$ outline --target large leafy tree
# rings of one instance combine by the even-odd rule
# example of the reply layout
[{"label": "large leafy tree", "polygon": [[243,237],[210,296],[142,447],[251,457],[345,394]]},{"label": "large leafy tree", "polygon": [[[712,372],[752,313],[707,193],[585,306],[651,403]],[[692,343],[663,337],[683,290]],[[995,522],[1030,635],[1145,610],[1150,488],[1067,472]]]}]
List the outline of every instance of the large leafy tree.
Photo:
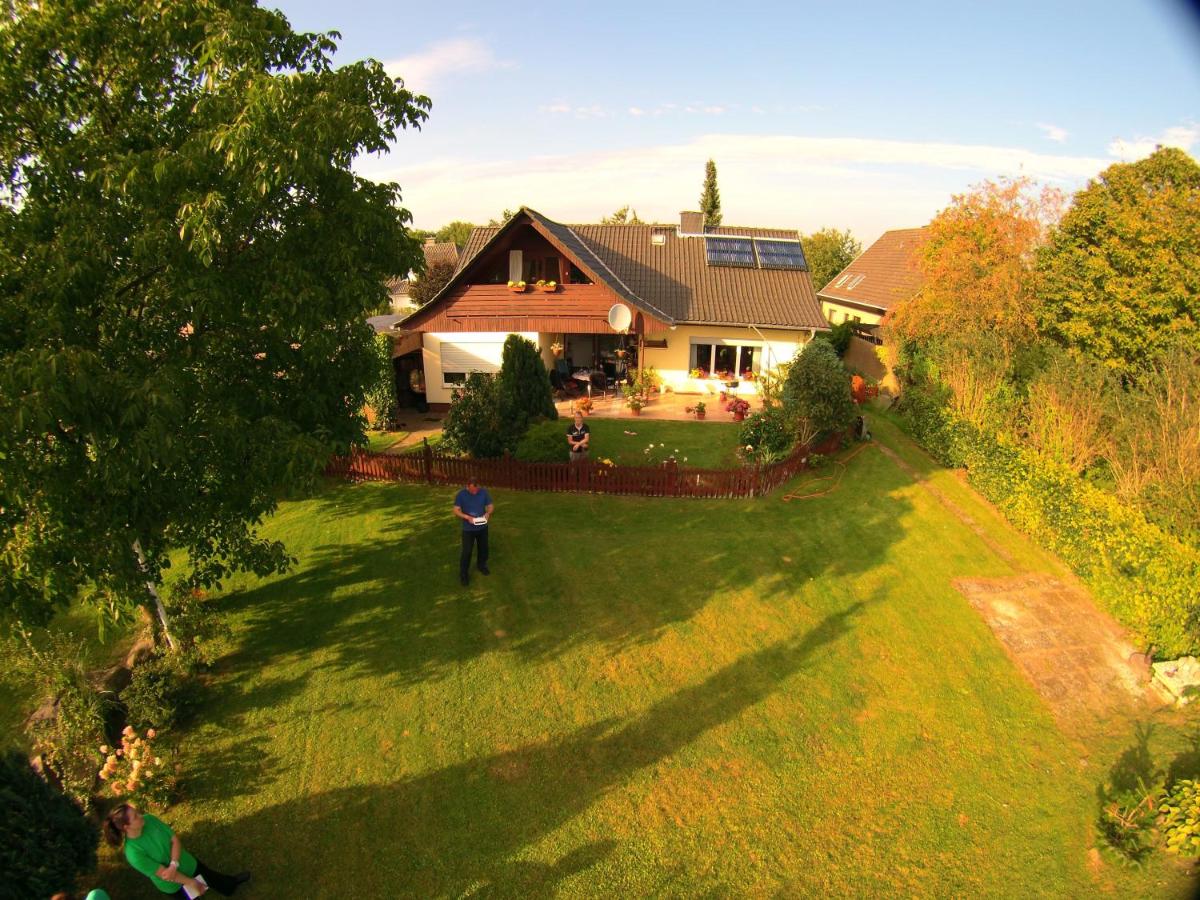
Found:
[{"label": "large leafy tree", "polygon": [[918,263],[925,282],[917,295],[897,305],[888,316],[888,329],[894,342],[914,342],[929,351],[943,344],[955,344],[984,331],[997,338],[1008,352],[1029,342],[1036,333],[1036,298],[1035,257],[1061,207],[1061,194],[1051,189],[1039,190],[1028,178],[994,182],[986,181],[966,193],[954,196],[950,205],[931,221]]},{"label": "large leafy tree", "polygon": [[460,250],[465,246],[472,232],[476,226],[470,222],[455,220],[443,226],[432,235],[436,241],[444,243],[448,242],[455,243]]},{"label": "large leafy tree", "polygon": [[363,388],[373,370],[371,331],[362,319],[382,298],[387,277],[419,266],[420,247],[407,233],[396,185],[365,182],[350,169],[355,154],[385,150],[398,129],[421,124],[429,105],[371,61],[332,68],[333,35],[296,34],[283,16],[242,0],[70,0],[54,3],[14,0],[0,14],[0,444],[0,601],[32,620],[85,589],[116,611],[145,599],[166,565],[168,548],[186,549],[192,583],[209,585],[234,569],[275,572],[288,564],[285,549],[255,533],[283,485],[313,477],[329,449],[360,437]]},{"label": "large leafy tree", "polygon": [[705,175],[700,198],[700,209],[704,216],[704,226],[709,227],[715,227],[720,225],[722,220],[721,204],[717,178],[717,171],[714,159],[710,159],[706,162]]},{"label": "large leafy tree", "polygon": [[1163,147],[1142,161],[1112,165],[1078,194],[1039,258],[1042,329],[1062,344],[1093,357],[1123,375],[1145,371],[1173,345],[1195,343],[1200,335],[1200,165],[1183,150]]},{"label": "large leafy tree", "polygon": [[801,237],[803,250],[809,269],[814,289],[819,291],[862,252],[861,242],[856,239],[848,229],[844,231],[834,228],[826,228]]}]

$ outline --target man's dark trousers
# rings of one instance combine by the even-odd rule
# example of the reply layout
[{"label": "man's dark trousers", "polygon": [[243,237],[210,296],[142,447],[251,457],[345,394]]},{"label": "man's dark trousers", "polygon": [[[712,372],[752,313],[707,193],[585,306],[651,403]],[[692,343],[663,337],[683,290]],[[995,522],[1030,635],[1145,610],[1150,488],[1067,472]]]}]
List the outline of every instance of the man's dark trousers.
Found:
[{"label": "man's dark trousers", "polygon": [[460,577],[464,579],[468,578],[473,545],[478,544],[477,564],[480,569],[486,568],[488,559],[488,529],[486,526],[479,530],[462,530],[462,550],[460,560]]}]

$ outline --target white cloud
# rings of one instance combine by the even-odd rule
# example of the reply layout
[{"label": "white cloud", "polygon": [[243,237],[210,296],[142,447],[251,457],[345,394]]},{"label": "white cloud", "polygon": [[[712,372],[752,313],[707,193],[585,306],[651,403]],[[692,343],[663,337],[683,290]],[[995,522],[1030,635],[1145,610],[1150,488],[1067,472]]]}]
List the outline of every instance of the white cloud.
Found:
[{"label": "white cloud", "polygon": [[646,111],[644,109],[634,106],[633,107],[629,107],[628,111],[629,115],[636,117],[640,117],[645,115]]},{"label": "white cloud", "polygon": [[386,62],[383,66],[390,76],[403,78],[407,87],[412,90],[425,91],[448,76],[467,73],[479,73],[515,67],[513,63],[498,59],[486,42],[476,38],[462,38],[438,42],[415,54]]},{"label": "white cloud", "polygon": [[1057,143],[1065,143],[1069,134],[1067,130],[1061,127],[1052,124],[1040,123],[1035,123],[1037,128],[1043,131],[1046,138],[1051,141]]},{"label": "white cloud", "polygon": [[496,161],[441,159],[422,164],[363,173],[402,184],[406,205],[423,228],[457,219],[485,221],[499,210],[525,203],[561,221],[593,221],[625,202],[632,202],[643,218],[677,222],[678,210],[695,207],[706,159],[717,159],[726,219],[729,223],[798,228],[807,231],[826,226],[849,227],[866,243],[888,228],[921,225],[948,203],[951,195],[982,179],[1008,175],[1025,175],[1074,187],[1110,165],[1110,159],[1037,153],[1016,147],[862,138],[823,138],[782,135],[711,134],[680,143],[619,150]]},{"label": "white cloud", "polygon": [[1174,126],[1166,129],[1157,137],[1140,136],[1132,139],[1118,138],[1109,143],[1108,151],[1111,155],[1125,161],[1141,159],[1151,154],[1159,146],[1179,148],[1190,152],[1193,146],[1200,142],[1200,126],[1192,124],[1184,126]]}]

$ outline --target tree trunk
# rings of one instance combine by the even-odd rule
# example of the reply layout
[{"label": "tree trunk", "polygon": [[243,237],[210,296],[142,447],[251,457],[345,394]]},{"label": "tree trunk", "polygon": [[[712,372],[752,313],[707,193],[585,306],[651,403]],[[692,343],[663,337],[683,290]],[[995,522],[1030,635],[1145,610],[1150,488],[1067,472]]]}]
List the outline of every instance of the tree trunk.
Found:
[{"label": "tree trunk", "polygon": [[[149,594],[153,601],[163,634],[171,651],[176,651],[176,645],[169,628],[169,623],[166,611],[158,591],[157,585],[154,581],[147,579],[146,586]],[[133,549],[141,569],[144,573],[146,569],[145,558],[139,540],[134,540]]]}]

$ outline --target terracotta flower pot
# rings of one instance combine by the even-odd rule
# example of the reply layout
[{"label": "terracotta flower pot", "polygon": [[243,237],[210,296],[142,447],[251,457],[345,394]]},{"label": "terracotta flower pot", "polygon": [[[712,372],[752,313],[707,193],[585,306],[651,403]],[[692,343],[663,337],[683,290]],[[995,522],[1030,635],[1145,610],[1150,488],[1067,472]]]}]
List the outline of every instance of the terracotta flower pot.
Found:
[{"label": "terracotta flower pot", "polygon": [[733,415],[733,420],[736,422],[740,422],[744,421],[745,415],[743,412],[735,412]]},{"label": "terracotta flower pot", "polygon": [[702,420],[706,418],[706,411],[697,411],[696,416],[697,420]]}]

